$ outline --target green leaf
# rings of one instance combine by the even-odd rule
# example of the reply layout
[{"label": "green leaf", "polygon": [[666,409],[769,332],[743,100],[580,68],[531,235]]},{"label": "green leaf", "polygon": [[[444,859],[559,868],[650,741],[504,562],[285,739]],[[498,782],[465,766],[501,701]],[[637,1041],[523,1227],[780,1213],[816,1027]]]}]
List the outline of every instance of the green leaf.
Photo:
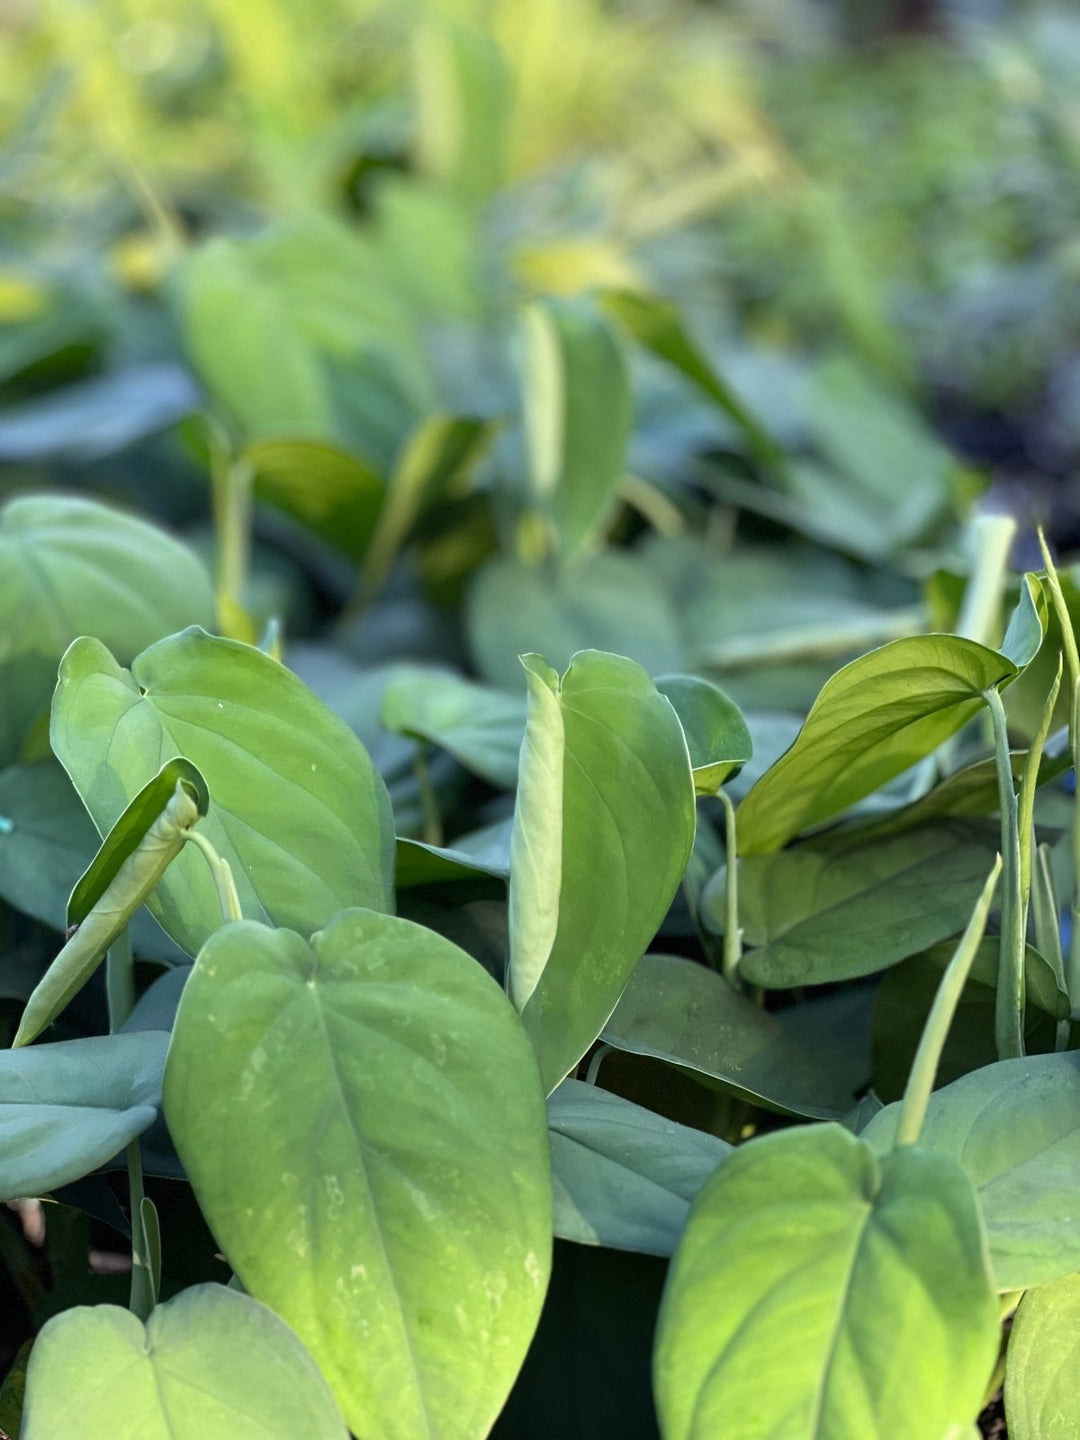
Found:
[{"label": "green leaf", "polygon": [[[213,800],[200,829],[231,866],[245,915],[311,932],[345,903],[392,909],[393,827],[385,788],[353,732],[285,668],[256,649],[191,629],[159,643],[137,658],[130,673],[120,667],[98,641],[83,638],[65,656],[53,708],[52,744],[100,829],[106,832],[167,756],[183,755],[205,776]],[[220,904],[205,858],[190,847],[174,863],[148,903],[152,913],[185,950],[193,955],[220,922]]]},{"label": "green leaf", "polygon": [[[745,943],[753,948],[743,955],[739,973],[752,984],[775,989],[837,982],[875,973],[963,930],[1001,841],[996,826],[955,820],[866,841],[858,831],[807,843],[777,854],[740,857],[738,872],[739,915]],[[722,872],[707,885],[701,902],[705,920],[718,934],[724,931],[724,877]]]},{"label": "green leaf", "polygon": [[177,757],[165,763],[129,804],[103,841],[97,854],[72,891],[67,908],[67,927],[80,925],[112,883],[124,864],[137,849],[168,804],[179,784],[196,804],[199,816],[205,817],[209,808],[209,794],[205,781],[197,768],[188,760]]},{"label": "green leaf", "polygon": [[0,1052],[0,1200],[43,1195],[102,1166],[155,1121],[161,1096],[161,1078],[169,1036],[159,1031],[143,1031],[137,1034],[99,1036]]},{"label": "green leaf", "polygon": [[550,1265],[551,1207],[547,1133],[539,1077],[525,1037],[502,991],[469,956],[438,935],[402,920],[354,909],[339,915],[309,943],[294,933],[242,921],[218,931],[204,947],[181,1000],[166,1071],[165,1108],[169,1128],[208,1222],[246,1289],[273,1307],[294,1328],[321,1366],[354,1433],[370,1435],[473,1437],[487,1433],[517,1373],[538,1319]]},{"label": "green leaf", "polygon": [[[1080,1269],[1080,1221],[1074,1204],[1080,1177],[1080,1051],[999,1061],[960,1078],[932,1094],[920,1143],[962,1164],[976,1191],[986,1225],[994,1274],[999,1289],[1006,1292],[1043,1284]],[[881,1154],[891,1145],[899,1115],[898,1103],[883,1109],[863,1131],[864,1138]]]},{"label": "green leaf", "polygon": [[202,380],[249,436],[323,437],[331,432],[331,411],[328,386],[317,348],[296,321],[286,292],[258,269],[254,252],[245,244],[217,237],[189,253],[183,270],[182,323],[186,351]]},{"label": "green leaf", "polygon": [[554,1219],[556,1236],[580,1243],[660,1255],[672,1255],[686,1221],[692,1198],[733,1148],[719,1138],[663,1118],[619,1096],[568,1078],[548,1098],[548,1114],[554,1183]]},{"label": "green leaf", "polygon": [[[399,837],[397,841],[397,857],[395,883],[397,890],[410,888],[420,885],[472,880],[482,876],[504,880],[509,878],[509,857],[494,853],[484,854],[463,848],[457,843],[449,847],[440,847],[406,838]],[[505,826],[501,821],[497,828],[500,836],[505,832]]]},{"label": "green leaf", "polygon": [[550,1091],[578,1062],[603,1028],[638,961],[667,913],[690,856],[695,826],[694,790],[685,739],[673,709],[638,665],[621,657],[590,650],[577,655],[561,680],[538,655],[523,657],[529,688],[529,706],[511,847],[509,992],[536,1050],[546,1090]]},{"label": "green leaf", "polygon": [[[904,961],[889,971],[878,992],[874,1017],[874,1090],[883,1101],[901,1098],[930,1007],[955,946],[943,943]],[[994,1037],[994,1015],[1000,941],[995,937],[982,941],[947,1036],[935,1082],[939,1087],[998,1059]],[[1026,955],[1026,1047],[1029,1054],[1055,1048],[1056,1021],[1069,1015],[1069,997],[1058,985],[1052,966],[1038,951],[1028,945]]]},{"label": "green leaf", "polygon": [[568,557],[593,545],[608,521],[625,465],[631,420],[629,379],[625,356],[609,325],[593,307],[577,302],[547,299],[533,303],[524,316],[526,346],[524,388],[525,426],[531,486],[535,498],[554,525],[561,552]]},{"label": "green leaf", "polygon": [[742,432],[752,453],[761,464],[772,467],[783,463],[783,451],[720,375],[688,332],[676,307],[659,298],[629,291],[605,291],[600,297],[601,305],[620,322],[637,342],[680,372],[720,407]]},{"label": "green leaf", "polygon": [[443,671],[417,672],[391,682],[383,695],[382,722],[388,730],[425,740],[450,752],[466,769],[497,786],[512,790],[517,784],[518,758],[524,732],[526,707],[523,699]]},{"label": "green leaf", "polygon": [[758,1440],[767,1434],[809,1440],[830,1436],[886,1440],[901,1434],[942,1437],[958,1432],[978,1412],[998,1348],[998,1311],[987,1272],[982,1229],[971,1185],[955,1163],[919,1147],[904,1147],[879,1160],[867,1145],[835,1125],[790,1130],[751,1141],[731,1156],[700,1192],[671,1267],[659,1318],[654,1376],[664,1440]]},{"label": "green leaf", "polygon": [[[33,765],[9,767],[0,772],[0,898],[57,931],[67,928],[67,899],[99,849],[101,838],[63,768],[52,758]],[[134,949],[140,957],[175,961],[183,955],[145,910],[140,908],[130,924]]]},{"label": "green leaf", "polygon": [[26,1373],[33,1340],[27,1340],[20,1347],[0,1387],[0,1431],[6,1432],[11,1440],[19,1440],[24,1399]]},{"label": "green leaf", "polygon": [[386,496],[365,556],[364,594],[369,596],[382,585],[400,548],[408,538],[423,511],[470,481],[473,472],[491,444],[497,429],[496,423],[477,418],[436,415],[427,418],[411,432],[398,455],[386,491]]},{"label": "green leaf", "polygon": [[302,523],[312,533],[353,560],[362,561],[372,536],[384,498],[384,482],[366,462],[337,447],[324,442],[300,440],[268,440],[249,445],[241,458],[253,471],[256,498],[267,502]]},{"label": "green leaf", "polygon": [[753,754],[753,745],[746,722],[738,708],[721,689],[710,682],[691,675],[669,675],[656,679],[656,688],[670,700],[680,720],[688,745],[697,793],[712,796],[726,780],[735,776]]},{"label": "green leaf", "polygon": [[455,197],[473,205],[484,200],[497,188],[503,176],[508,135],[511,131],[513,92],[507,63],[494,37],[483,30],[432,16],[421,28],[416,55],[416,69],[419,131],[418,143],[421,168],[448,188]]},{"label": "green leaf", "polygon": [[239,1440],[240,1435],[276,1440],[346,1440],[346,1431],[325,1381],[297,1338],[271,1310],[247,1296],[223,1286],[207,1284],[190,1287],[153,1311],[145,1325],[129,1311],[110,1305],[72,1308],[50,1319],[37,1338],[29,1364],[21,1440],[53,1440],[76,1429],[80,1440],[108,1440],[137,1435],[139,1440]]},{"label": "green leaf", "polygon": [[818,1119],[839,1118],[851,1108],[855,1094],[869,1079],[870,1051],[857,997],[841,994],[771,1014],[737,992],[720,974],[684,957],[650,954],[642,957],[601,1038],[618,1050],[663,1060],[756,1105],[786,1114]]},{"label": "green leaf", "polygon": [[78,635],[93,633],[126,662],[150,643],[191,623],[212,624],[214,612],[211,584],[202,565],[188,549],[156,527],[100,504],[77,498],[40,496],[10,500],[0,511],[0,764],[13,762],[33,721],[47,709],[61,655]]},{"label": "green leaf", "polygon": [[[133,914],[151,896],[171,864],[183,849],[192,826],[199,818],[197,805],[182,780],[178,782],[161,810],[137,836],[137,845],[120,862],[103,890],[92,880],[90,888],[98,891],[92,908],[72,931],[27,1000],[12,1046],[29,1045],[64,1009],[92,975],[111,947],[122,937]],[[130,965],[130,948],[125,946],[126,963]],[[110,1014],[115,1001],[110,987]]]},{"label": "green leaf", "polygon": [[928,635],[898,639],[846,665],[827,682],[814,704],[793,746],[751,790],[739,807],[740,852],[744,854],[767,853],[780,848],[799,831],[834,817],[924,758],[980,711],[985,690],[1006,684],[1021,673],[1009,658],[975,642],[952,636]]},{"label": "green leaf", "polygon": [[1080,1337],[1080,1275],[1073,1274],[1027,1292],[1022,1299],[1011,1329],[1008,1345],[1004,1395],[1009,1440],[1077,1440],[1080,1435]]},{"label": "green leaf", "polygon": [[652,674],[680,668],[685,658],[676,613],[660,585],[643,571],[633,555],[613,549],[558,577],[502,557],[485,566],[477,575],[468,596],[467,627],[471,651],[479,671],[488,682],[514,693],[520,689],[519,654],[539,652],[561,671],[578,651],[593,648],[627,656]]}]

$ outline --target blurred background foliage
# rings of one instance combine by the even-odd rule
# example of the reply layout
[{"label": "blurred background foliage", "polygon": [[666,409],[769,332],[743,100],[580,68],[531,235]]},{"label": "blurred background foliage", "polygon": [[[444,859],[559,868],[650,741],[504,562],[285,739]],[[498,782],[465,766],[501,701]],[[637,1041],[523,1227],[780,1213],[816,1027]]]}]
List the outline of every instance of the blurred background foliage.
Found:
[{"label": "blurred background foliage", "polygon": [[[490,556],[535,568],[560,549],[544,506],[528,410],[552,345],[522,329],[521,310],[539,297],[586,333],[555,343],[581,391],[600,396],[579,430],[620,432],[621,381],[601,354],[609,336],[630,365],[633,413],[617,505],[564,549],[576,565],[609,541],[676,541],[707,526],[713,545],[783,535],[825,546],[842,612],[852,589],[886,581],[845,567],[891,557],[906,601],[924,584],[943,624],[951,615],[941,574],[965,566],[950,529],[988,484],[1069,543],[1080,535],[1071,479],[1080,450],[1080,99],[1080,17],[1065,7],[972,0],[732,0],[726,4],[593,0],[8,0],[0,16],[0,486],[90,488],[189,527],[205,519],[213,496],[222,605],[252,611],[240,634],[282,604],[295,634],[355,591],[341,567],[342,495],[349,495],[347,560],[369,571],[345,613],[358,618],[410,540],[429,601],[453,607]],[[264,540],[301,526],[249,575],[236,507],[238,465],[249,475]],[[317,585],[289,589],[287,552],[297,546]],[[634,312],[626,297],[662,297],[674,310]],[[852,632],[870,643],[890,630],[874,623]]]}]

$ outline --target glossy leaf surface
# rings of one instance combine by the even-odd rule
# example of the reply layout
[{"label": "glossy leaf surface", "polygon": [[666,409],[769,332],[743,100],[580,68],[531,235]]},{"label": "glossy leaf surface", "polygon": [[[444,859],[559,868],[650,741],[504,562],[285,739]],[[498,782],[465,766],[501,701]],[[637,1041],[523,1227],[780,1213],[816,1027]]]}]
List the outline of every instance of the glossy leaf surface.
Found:
[{"label": "glossy leaf surface", "polygon": [[1080,1435],[1080,1275],[1072,1274],[1024,1293],[1009,1336],[1004,1395],[1010,1440],[1076,1440]]},{"label": "glossy leaf surface", "polygon": [[297,1338],[273,1312],[250,1297],[223,1286],[207,1284],[191,1287],[155,1309],[145,1325],[129,1311],[110,1305],[74,1308],[52,1318],[36,1341],[28,1369],[22,1440],[51,1440],[68,1432],[87,1440],[239,1440],[240,1435],[269,1440],[346,1440],[346,1431],[325,1381]]},{"label": "glossy leaf surface", "polygon": [[551,1204],[546,1122],[537,1068],[518,1020],[498,987],[470,957],[440,936],[403,920],[354,909],[340,914],[309,943],[296,934],[245,922],[222,929],[205,946],[181,1000],[164,1084],[168,1124],[208,1222],[246,1288],[288,1320],[317,1360],[354,1432],[388,1437],[483,1435],[495,1418],[524,1355],[540,1312],[550,1262]]},{"label": "glossy leaf surface", "polygon": [[[121,668],[99,641],[83,639],[66,655],[53,709],[52,743],[99,828],[105,832],[170,754],[190,759],[205,777],[213,801],[201,829],[231,867],[245,915],[311,932],[345,903],[363,903],[382,910],[392,908],[393,829],[385,787],[353,733],[291,673],[261,651],[193,629],[159,643],[137,658],[130,672]],[[181,946],[193,955],[222,919],[217,893],[204,857],[188,848],[173,864],[149,903],[150,911]]]},{"label": "glossy leaf surface", "polygon": [[159,528],[101,504],[75,497],[39,496],[11,500],[0,512],[0,762],[14,761],[31,721],[47,709],[61,655],[78,635],[94,633],[126,663],[149,644],[192,623],[211,625],[214,613],[212,591],[206,571],[193,553]]},{"label": "glossy leaf surface", "polygon": [[[745,954],[739,971],[750,983],[768,988],[790,988],[852,979],[879,971],[962,930],[979,895],[1001,841],[997,828],[953,821],[867,842],[858,834],[804,845],[771,855],[753,855],[740,859],[738,897],[745,944],[754,947]],[[702,902],[708,923],[723,931],[724,875],[707,885]]]},{"label": "glossy leaf surface", "polygon": [[848,664],[828,681],[815,702],[794,745],[746,796],[739,809],[740,850],[746,855],[777,850],[801,830],[831,818],[921,760],[980,711],[984,691],[1015,678],[1020,669],[1003,654],[955,636],[926,635],[896,640]]},{"label": "glossy leaf surface", "polygon": [[[1076,1213],[1075,1197],[1080,1165],[1080,1052],[1070,1052],[1000,1061],[958,1079],[932,1094],[920,1143],[961,1164],[975,1188],[985,1220],[994,1275],[1000,1290],[1015,1290],[1043,1284],[1080,1269],[1080,1218]],[[893,1103],[872,1120],[862,1135],[881,1154],[892,1141],[900,1109]]]},{"label": "glossy leaf surface", "polygon": [[689,858],[695,830],[694,788],[685,740],[674,710],[639,666],[623,658],[589,650],[577,656],[561,680],[538,656],[524,657],[529,686],[529,709],[511,847],[509,992],[537,1052],[548,1092],[576,1065],[603,1028],[639,959],[666,915]]},{"label": "glossy leaf surface", "polygon": [[696,676],[675,675],[659,677],[656,682],[657,689],[671,701],[683,728],[690,754],[696,791],[702,795],[713,795],[723,783],[737,774],[753,753],[753,744],[746,722],[739,709],[720,688]]},{"label": "glossy leaf surface", "polygon": [[666,1119],[598,1087],[567,1078],[547,1099],[553,1168],[555,1232],[561,1239],[651,1254],[670,1255],[675,1250],[696,1192],[733,1148],[719,1138]]},{"label": "glossy leaf surface", "polygon": [[862,998],[838,994],[772,1015],[738,992],[714,970],[679,956],[651,954],[643,956],[601,1037],[614,1048],[676,1065],[733,1094],[778,1112],[818,1119],[839,1117],[851,1107],[855,1094],[869,1079],[870,1048]]},{"label": "glossy leaf surface", "polygon": [[45,1194],[100,1167],[154,1122],[161,1097],[161,1078],[169,1036],[159,1031],[93,1037],[0,1052],[0,1200]]},{"label": "glossy leaf surface", "polygon": [[998,1311],[987,1271],[978,1210],[970,1184],[955,1163],[919,1147],[904,1147],[879,1161],[868,1146],[836,1126],[792,1130],[753,1141],[728,1159],[699,1195],[669,1275],[659,1322],[654,1375],[664,1440],[759,1440],[764,1434],[819,1440],[829,1436],[892,1437],[903,1432],[941,1438],[960,1431],[978,1411],[998,1346]]}]

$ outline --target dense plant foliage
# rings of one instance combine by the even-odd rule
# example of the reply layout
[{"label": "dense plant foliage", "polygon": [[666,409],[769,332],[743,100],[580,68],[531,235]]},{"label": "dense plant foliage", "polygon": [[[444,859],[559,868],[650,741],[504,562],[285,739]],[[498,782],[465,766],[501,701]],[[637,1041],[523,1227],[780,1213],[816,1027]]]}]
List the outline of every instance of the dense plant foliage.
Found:
[{"label": "dense plant foliage", "polygon": [[[1071,131],[1056,79],[1069,24],[880,52],[871,79],[822,39],[772,52],[767,18],[724,29],[700,12],[649,17],[573,1],[573,24],[551,0],[419,15],[407,95],[402,21],[382,5],[341,17],[335,43],[291,4],[261,0],[259,64],[228,7],[107,3],[70,28],[27,18],[27,45],[56,79],[13,142],[0,200],[19,249],[0,281],[0,842],[0,1433],[32,1440],[61,1436],[546,1437],[966,1436],[1001,1389],[1012,1436],[1056,1440],[1080,1427],[1072,1354],[1080,1263],[1076,756],[1080,745],[1077,576],[1031,534],[1013,570],[1017,526],[979,503],[988,479],[927,424],[920,398],[1023,415],[1032,386],[1060,368],[1075,316],[1055,299],[1069,271]],[[1003,203],[966,240],[1007,290],[1034,244],[1048,283],[1020,372],[1000,333],[953,365],[959,241],[937,208],[973,167]],[[852,187],[892,107],[932,117],[944,76],[954,80],[951,145],[909,127],[852,205]],[[906,248],[883,196],[906,183],[919,245]],[[242,71],[248,108],[227,103]]]}]

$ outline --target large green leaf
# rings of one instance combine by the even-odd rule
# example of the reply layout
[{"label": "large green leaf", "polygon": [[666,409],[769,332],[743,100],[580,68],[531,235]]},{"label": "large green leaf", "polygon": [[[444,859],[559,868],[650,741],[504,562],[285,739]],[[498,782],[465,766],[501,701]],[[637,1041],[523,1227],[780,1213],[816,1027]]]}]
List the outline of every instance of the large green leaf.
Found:
[{"label": "large green leaf", "polygon": [[[920,1143],[962,1164],[978,1195],[987,1230],[993,1269],[999,1289],[1009,1291],[1047,1283],[1080,1269],[1080,1222],[1075,1201],[1080,1179],[1080,1051],[1006,1060],[981,1068],[932,1094]],[[899,1116],[898,1103],[882,1109],[863,1132],[864,1138],[881,1153],[892,1143]]]},{"label": "large green leaf", "polygon": [[515,693],[520,688],[519,654],[538,652],[561,671],[578,651],[593,648],[627,656],[652,674],[680,669],[685,659],[675,612],[661,586],[646,573],[630,554],[610,549],[580,567],[556,576],[509,558],[495,560],[480,571],[468,595],[467,627],[472,655],[482,676],[492,683]]},{"label": "large green leaf", "polygon": [[608,324],[594,308],[577,301],[539,300],[525,312],[526,349],[524,407],[530,478],[535,497],[553,522],[561,550],[570,555],[588,545],[598,536],[610,514],[624,469],[631,419],[631,404],[628,372],[622,349]]},{"label": "large green leaf", "polygon": [[674,1251],[696,1192],[733,1148],[717,1137],[667,1120],[613,1093],[567,1078],[547,1099],[554,1186],[555,1235],[578,1242],[668,1256]]},{"label": "large green leaf", "polygon": [[[392,909],[393,826],[385,787],[354,734],[289,671],[254,648],[191,629],[155,645],[137,658],[130,672],[121,668],[101,643],[89,638],[78,641],[65,656],[53,707],[52,744],[99,828],[104,834],[165,759],[181,754],[193,762],[205,778],[213,800],[201,830],[231,865],[245,915],[311,932],[345,904],[365,904],[378,909]],[[221,921],[217,892],[204,858],[190,847],[174,861],[149,903],[152,913],[183,948],[193,955]]]},{"label": "large green leaf", "polygon": [[440,671],[415,672],[391,682],[384,693],[381,716],[385,727],[394,732],[411,735],[444,748],[469,770],[496,785],[512,790],[517,783],[518,757],[524,732],[526,707],[524,698],[480,685],[453,674]]},{"label": "large green leaf", "polygon": [[234,1289],[208,1284],[191,1287],[154,1310],[145,1325],[131,1312],[112,1305],[73,1308],[52,1318],[36,1340],[29,1364],[21,1440],[55,1440],[66,1434],[85,1440],[253,1440],[346,1440],[346,1430],[325,1381],[297,1338],[270,1309]]},{"label": "large green leaf", "polygon": [[740,853],[766,853],[780,848],[800,830],[832,818],[928,755],[980,711],[985,691],[1014,679],[1021,671],[1009,658],[976,642],[953,636],[929,635],[898,639],[846,665],[829,680],[816,700],[794,745],[751,790],[739,807]]},{"label": "large green leaf", "polygon": [[869,1032],[862,1020],[862,998],[838,994],[772,1015],[738,992],[718,973],[684,957],[651,954],[643,956],[603,1032],[603,1040],[617,1049],[676,1065],[738,1097],[783,1113],[819,1119],[839,1118],[850,1109],[856,1092],[868,1082],[870,1067]]},{"label": "large green leaf", "polygon": [[577,1064],[604,1026],[639,959],[661,924],[686,868],[694,838],[696,802],[686,743],[674,710],[638,665],[621,657],[588,650],[576,656],[561,680],[538,655],[524,657],[529,689],[529,706],[511,848],[509,993],[535,1046],[548,1092]]},{"label": "large green leaf", "polygon": [[499,987],[463,951],[423,927],[368,911],[344,911],[310,941],[247,921],[221,929],[204,947],[180,1003],[165,1079],[165,1116],[208,1223],[245,1286],[290,1322],[321,1366],[353,1430],[361,1435],[475,1437],[486,1434],[516,1375],[537,1321],[550,1267],[551,1205],[547,1133],[539,1076],[524,1033]]},{"label": "large green leaf", "polygon": [[0,764],[14,761],[30,724],[47,709],[58,662],[73,639],[92,632],[127,662],[153,641],[193,623],[211,625],[214,613],[212,590],[204,567],[188,549],[154,526],[100,504],[72,497],[38,496],[12,500],[0,510]]},{"label": "large green leaf", "polygon": [[169,1036],[159,1031],[143,1031],[137,1034],[99,1036],[0,1052],[0,1200],[45,1194],[102,1166],[155,1121],[161,1093],[161,1078]]},{"label": "large green leaf", "polygon": [[[858,832],[803,845],[777,854],[747,856],[738,862],[739,914],[745,942],[754,948],[744,955],[739,972],[752,984],[775,989],[836,982],[874,973],[963,930],[1001,841],[998,827],[956,820],[867,841]],[[701,904],[707,922],[720,933],[723,929],[725,877],[722,873],[706,887]]]},{"label": "large green leaf", "polygon": [[1080,1440],[1080,1275],[1073,1274],[1027,1292],[1021,1301],[1009,1336],[1004,1396],[1009,1440]]},{"label": "large green leaf", "polygon": [[955,1163],[920,1147],[904,1147],[879,1160],[868,1146],[837,1126],[790,1130],[754,1140],[731,1156],[700,1192],[668,1277],[658,1328],[654,1377],[664,1440],[760,1440],[764,1435],[810,1440],[838,1437],[886,1440],[905,1433],[943,1440],[969,1426],[980,1405],[998,1347],[998,1311],[987,1271],[981,1222],[971,1185]]},{"label": "large green leaf", "polygon": [[686,736],[697,793],[712,796],[724,782],[736,775],[753,754],[752,740],[744,718],[736,705],[719,688],[708,681],[692,675],[673,675],[657,678],[657,689],[669,699],[675,709]]},{"label": "large green leaf", "polygon": [[252,469],[256,496],[296,519],[321,539],[354,560],[363,560],[384,499],[384,483],[367,463],[341,449],[324,442],[297,440],[260,441],[247,447],[241,459]]}]

